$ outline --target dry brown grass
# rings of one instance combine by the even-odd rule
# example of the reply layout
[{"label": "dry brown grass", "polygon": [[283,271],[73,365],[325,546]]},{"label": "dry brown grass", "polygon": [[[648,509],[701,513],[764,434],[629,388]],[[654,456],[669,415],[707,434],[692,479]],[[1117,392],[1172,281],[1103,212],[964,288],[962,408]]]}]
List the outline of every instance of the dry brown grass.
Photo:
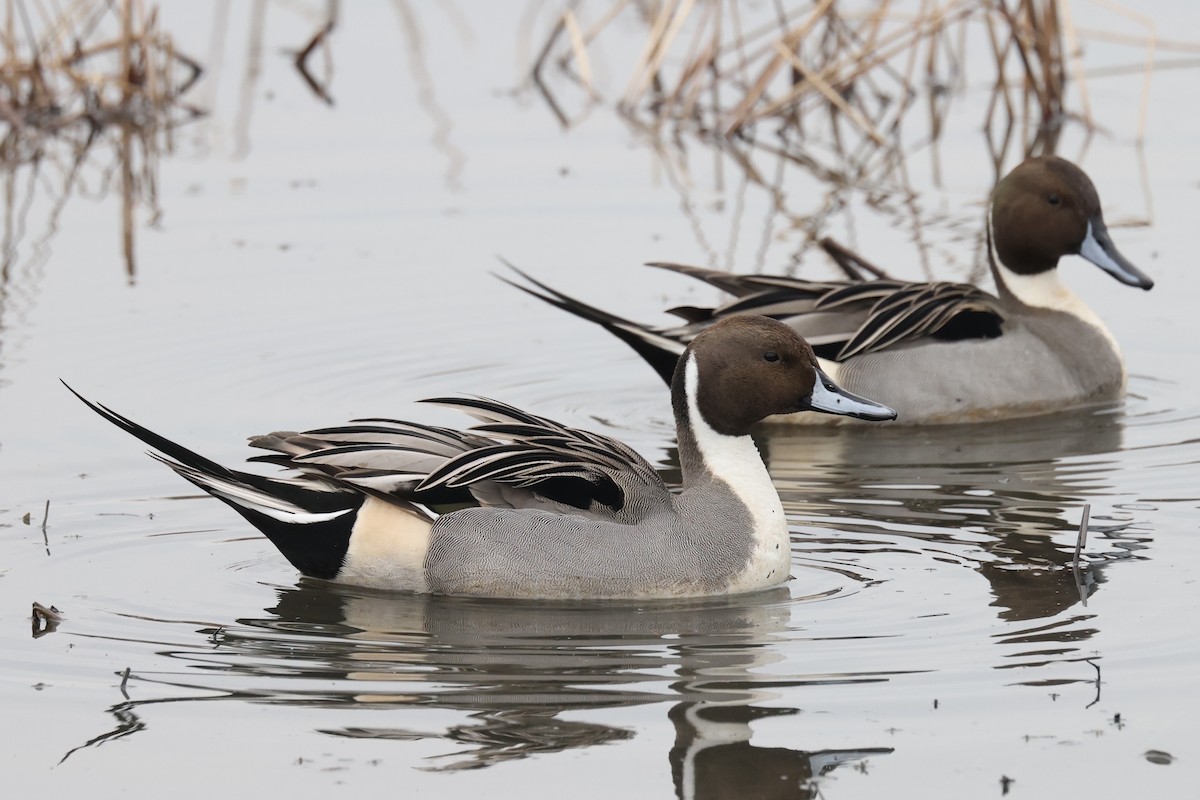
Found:
[{"label": "dry brown grass", "polygon": [[86,162],[101,168],[103,194],[113,187],[123,196],[121,247],[130,281],[136,272],[134,238],[136,208],[148,208],[152,218],[157,217],[157,166],[162,153],[173,149],[172,132],[177,125],[201,114],[183,98],[203,72],[198,63],[177,50],[171,37],[159,28],[157,10],[140,1],[55,3],[38,0],[5,0],[3,27],[4,59],[0,66],[0,117],[8,127],[0,143],[0,163],[5,181],[6,215],[3,274],[11,274],[16,231],[23,229],[24,203],[15,202],[23,193],[15,188],[18,168],[27,169],[29,185],[51,184],[55,193],[49,227],[54,231],[58,215],[78,186],[77,179]]},{"label": "dry brown grass", "polygon": [[[901,216],[910,213],[913,190],[906,158],[916,148],[931,146],[932,184],[941,185],[942,167],[937,151],[954,98],[986,86],[986,113],[980,123],[997,180],[1013,163],[1031,155],[1056,152],[1065,127],[1078,124],[1088,137],[1098,130],[1089,101],[1085,43],[1094,39],[1129,44],[1145,77],[1134,141],[1144,138],[1148,83],[1156,51],[1164,47],[1195,54],[1200,48],[1184,42],[1161,43],[1150,20],[1107,0],[1097,2],[1133,22],[1109,34],[1075,28],[1071,0],[821,0],[765,3],[750,7],[732,0],[599,0],[590,4],[579,0],[562,6],[530,74],[564,127],[582,118],[565,112],[573,97],[563,77],[585,90],[584,113],[599,100],[609,100],[636,131],[658,144],[666,170],[686,170],[682,141],[702,142],[783,203],[784,192],[764,171],[764,156],[778,160],[781,169],[801,168],[831,189],[824,208],[803,213],[782,208],[781,214],[814,245],[824,234],[824,219],[844,202],[844,190],[850,187]],[[607,89],[596,80],[596,63],[604,61],[606,39],[629,38],[632,29],[644,29],[644,42],[631,66],[626,58],[612,72],[627,75],[623,90]],[[987,46],[990,59],[966,50]],[[678,175],[674,182],[688,184],[690,175]]]},{"label": "dry brown grass", "polygon": [[111,125],[153,130],[200,114],[182,99],[203,71],[197,62],[177,51],[170,36],[159,29],[156,8],[147,9],[141,0],[122,0],[118,3],[75,1],[64,8],[37,0],[7,0],[2,34],[6,56],[0,67],[0,115],[10,127],[3,141],[5,159],[10,162],[35,151],[43,135],[88,134]]},{"label": "dry brown grass", "polygon": [[[895,146],[904,117],[925,99],[935,133],[946,104],[940,98],[965,86],[966,46],[970,27],[985,30],[994,66],[990,75],[972,77],[992,84],[992,100],[986,125],[997,133],[994,150],[1001,158],[1015,135],[1021,156],[1053,150],[1057,135],[1068,118],[1093,127],[1081,52],[1081,40],[1091,37],[1120,41],[1145,50],[1147,76],[1159,40],[1150,19],[1112,3],[1104,3],[1137,23],[1134,32],[1082,32],[1073,26],[1070,0],[921,0],[915,2],[824,0],[774,5],[774,19],[750,18],[736,0],[664,0],[658,3],[606,0],[592,25],[581,23],[582,3],[571,2],[562,10],[532,69],[532,78],[545,88],[547,70],[554,65],[592,93],[596,92],[590,51],[621,21],[634,15],[646,29],[645,42],[616,104],[620,110],[660,129],[672,126],[707,135],[751,140],[766,123],[783,123],[801,137],[825,129],[846,155],[863,142],[879,150]],[[1067,106],[1067,83],[1076,86],[1077,107]],[[1200,53],[1197,45],[1174,43],[1175,49]],[[572,123],[552,96],[563,124]],[[1144,132],[1144,110],[1137,134]]]}]

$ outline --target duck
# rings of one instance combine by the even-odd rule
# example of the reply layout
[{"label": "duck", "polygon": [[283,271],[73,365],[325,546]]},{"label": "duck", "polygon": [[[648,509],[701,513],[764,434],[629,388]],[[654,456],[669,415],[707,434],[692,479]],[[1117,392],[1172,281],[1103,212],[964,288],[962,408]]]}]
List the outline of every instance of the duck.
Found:
[{"label": "duck", "polygon": [[462,430],[388,418],[364,418],[343,425],[300,432],[283,431],[250,438],[250,445],[267,452],[252,459],[288,469],[285,477],[270,477],[223,466],[67,388],[96,413],[153,448],[152,455],[206,493],[220,499],[266,536],[302,575],[315,579],[411,593],[534,599],[649,599],[739,594],[776,586],[789,578],[790,538],[782,504],[749,431],[767,415],[814,411],[880,421],[895,418],[893,409],[841,389],[819,369],[813,349],[791,327],[763,316],[736,316],[717,322],[688,342],[671,382],[682,475],[682,489],[673,493],[647,461],[617,439],[562,424],[483,396],[439,397],[422,401],[463,411],[479,423]]},{"label": "duck", "polygon": [[[1057,156],[1040,156],[1023,161],[995,185],[985,220],[989,263],[997,294],[966,283],[899,281],[876,270],[877,279],[868,279],[832,247],[827,247],[851,274],[850,280],[815,281],[774,275],[746,275],[658,261],[649,265],[698,279],[734,296],[730,301],[712,308],[684,307],[669,309],[683,323],[656,327],[633,322],[569,296],[516,269],[526,283],[501,278],[532,296],[600,325],[627,343],[668,382],[676,360],[693,337],[718,321],[744,314],[766,315],[789,324],[811,343],[825,373],[847,390],[867,396],[896,409],[901,424],[964,423],[1031,416],[1117,399],[1123,395],[1128,372],[1116,339],[1102,321],[1060,278],[1058,264],[1066,256],[1080,256],[1124,284],[1149,290],[1155,283],[1118,251],[1105,224],[1097,189],[1082,168]],[[781,421],[816,422],[812,415],[796,415]]]}]

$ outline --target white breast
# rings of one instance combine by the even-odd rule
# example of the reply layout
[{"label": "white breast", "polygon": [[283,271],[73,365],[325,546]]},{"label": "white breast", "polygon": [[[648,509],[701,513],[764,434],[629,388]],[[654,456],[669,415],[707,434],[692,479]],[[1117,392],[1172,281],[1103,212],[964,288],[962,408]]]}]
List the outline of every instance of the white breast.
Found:
[{"label": "white breast", "polygon": [[690,356],[685,368],[685,384],[689,421],[699,450],[709,471],[728,485],[748,510],[752,521],[753,543],[748,567],[732,580],[728,593],[744,592],[777,584],[788,579],[790,567],[790,538],[785,514],[777,491],[751,437],[723,435],[712,429],[702,417],[696,400],[700,381],[698,368],[694,356]]}]

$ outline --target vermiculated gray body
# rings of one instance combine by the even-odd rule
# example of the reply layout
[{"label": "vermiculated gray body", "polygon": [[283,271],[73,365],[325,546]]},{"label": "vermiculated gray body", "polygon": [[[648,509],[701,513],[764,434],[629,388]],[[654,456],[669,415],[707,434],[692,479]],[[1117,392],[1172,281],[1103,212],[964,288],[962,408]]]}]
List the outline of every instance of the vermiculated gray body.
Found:
[{"label": "vermiculated gray body", "polygon": [[[899,420],[928,422],[985,420],[1041,413],[1079,404],[1117,398],[1123,390],[1125,375],[1123,364],[1102,330],[1070,314],[1044,309],[1031,309],[1006,321],[1003,336],[992,339],[973,339],[950,342],[919,342],[863,354],[839,366],[836,379],[848,390],[875,398],[897,410]],[[996,365],[1021,364],[1021,369],[999,369]]]},{"label": "vermiculated gray body", "polygon": [[670,505],[646,516],[636,525],[545,512],[494,508],[467,508],[438,519],[433,525],[426,563],[428,590],[433,593],[509,597],[560,597],[625,598],[675,596],[679,597],[721,594],[749,560],[751,548],[751,519],[729,490],[716,481],[705,496],[706,518],[700,519],[675,497]]}]

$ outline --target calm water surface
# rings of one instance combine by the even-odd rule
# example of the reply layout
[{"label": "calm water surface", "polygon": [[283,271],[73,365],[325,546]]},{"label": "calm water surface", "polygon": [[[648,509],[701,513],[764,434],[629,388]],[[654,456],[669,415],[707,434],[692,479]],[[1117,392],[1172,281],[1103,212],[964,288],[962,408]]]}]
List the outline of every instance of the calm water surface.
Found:
[{"label": "calm water surface", "polygon": [[[259,81],[243,90],[252,13],[237,4],[166,16],[183,45],[216,65],[199,89],[213,114],[178,134],[175,151],[158,165],[159,220],[139,209],[135,281],[120,253],[119,200],[103,189],[114,158],[102,143],[69,201],[58,203],[62,174],[52,160],[4,173],[10,197],[0,324],[0,662],[6,792],[18,796],[327,796],[339,787],[437,797],[962,797],[1197,796],[1200,516],[1200,422],[1194,220],[1200,186],[1193,70],[1159,71],[1152,84],[1145,156],[1153,206],[1146,208],[1130,120],[1141,77],[1092,84],[1092,102],[1109,136],[1066,138],[1060,154],[1084,158],[1114,221],[1151,218],[1147,227],[1113,227],[1120,248],[1159,282],[1149,295],[1123,287],[1080,262],[1063,270],[1121,340],[1132,372],[1128,402],[1029,421],[936,429],[765,429],[759,439],[793,524],[793,582],[770,593],[700,602],[584,605],[403,597],[300,581],[271,545],[220,504],[201,497],[67,395],[57,379],[227,464],[245,457],[244,435],[378,414],[460,422],[410,401],[443,392],[481,392],[626,439],[671,474],[674,453],[666,391],[649,369],[608,335],[525,298],[492,278],[499,254],[560,287],[635,318],[654,320],[664,305],[716,299],[681,279],[637,266],[655,258],[767,271],[794,261],[797,244],[765,195],[699,171],[692,187],[670,180],[641,139],[602,106],[568,133],[521,83],[522,41],[516,16],[439,12],[382,4],[345,8],[334,46],[333,108],[314,100],[280,53],[311,36],[312,22],[292,6],[267,4]],[[991,180],[970,98],[941,154],[952,175],[921,198],[928,215],[975,217]],[[859,204],[831,221],[831,231],[910,278],[923,275],[905,228]],[[968,266],[976,245],[956,222],[923,234]],[[66,614],[57,630],[34,638],[27,610],[35,600]],[[1081,570],[1071,569],[1083,505],[1092,512]],[[1163,4],[1164,23],[1195,10]],[[803,274],[830,275],[814,255]]]}]

